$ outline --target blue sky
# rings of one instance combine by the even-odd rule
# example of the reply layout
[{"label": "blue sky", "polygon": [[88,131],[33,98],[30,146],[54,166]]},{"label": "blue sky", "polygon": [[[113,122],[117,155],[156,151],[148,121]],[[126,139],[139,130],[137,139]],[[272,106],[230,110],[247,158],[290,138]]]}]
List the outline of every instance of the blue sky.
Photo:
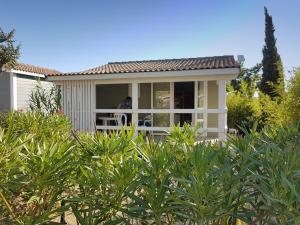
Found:
[{"label": "blue sky", "polygon": [[0,0],[1,9],[0,18],[0,26],[6,31],[15,28],[17,42],[21,44],[22,54],[20,61],[26,63],[54,68],[64,72],[78,71],[114,61],[138,60],[172,58],[208,56],[234,54],[232,55],[244,54],[246,59],[246,66],[251,66],[261,61],[262,55],[261,50],[264,43],[264,22],[263,5],[267,6],[275,24],[278,49],[286,69],[300,66],[299,54],[300,50],[300,19],[299,14],[300,0],[150,0],[108,0],[104,1],[78,0],[53,0],[49,1],[33,0],[20,1],[14,0],[7,1]]}]

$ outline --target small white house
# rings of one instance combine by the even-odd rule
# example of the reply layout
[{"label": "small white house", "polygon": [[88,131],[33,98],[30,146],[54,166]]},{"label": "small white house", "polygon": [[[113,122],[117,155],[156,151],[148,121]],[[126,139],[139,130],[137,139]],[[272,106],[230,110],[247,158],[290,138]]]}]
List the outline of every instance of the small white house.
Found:
[{"label": "small white house", "polygon": [[14,69],[0,71],[0,111],[20,110],[25,111],[28,109],[29,103],[29,98],[32,91],[36,86],[39,80],[43,88],[49,87],[54,84],[46,80],[47,75],[57,74],[60,73],[59,71],[31,65],[27,64],[18,63]]},{"label": "small white house", "polygon": [[[199,132],[203,133],[208,138],[215,138],[224,139],[227,131],[226,84],[229,81],[237,77],[240,71],[240,67],[233,56],[217,56],[213,57],[188,58],[121,62],[113,62],[81,72],[49,74],[46,79],[60,86],[62,94],[62,110],[72,121],[74,129],[83,131],[104,130],[119,130],[123,125],[132,124],[136,126],[137,131],[145,130],[151,132],[167,132],[172,125],[188,123],[192,126],[200,126]],[[132,97],[130,107],[124,108],[117,107],[128,96]]]}]

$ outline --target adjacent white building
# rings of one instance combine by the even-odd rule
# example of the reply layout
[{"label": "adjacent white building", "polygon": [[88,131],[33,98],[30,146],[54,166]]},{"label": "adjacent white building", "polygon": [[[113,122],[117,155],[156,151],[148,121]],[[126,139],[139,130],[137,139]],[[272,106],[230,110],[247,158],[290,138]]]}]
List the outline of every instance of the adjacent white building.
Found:
[{"label": "adjacent white building", "polygon": [[29,96],[40,80],[41,85],[46,88],[54,84],[46,80],[46,77],[49,75],[60,73],[59,71],[31,65],[19,63],[15,69],[9,70],[0,71],[0,111],[4,111],[17,110],[27,111],[29,104]]}]

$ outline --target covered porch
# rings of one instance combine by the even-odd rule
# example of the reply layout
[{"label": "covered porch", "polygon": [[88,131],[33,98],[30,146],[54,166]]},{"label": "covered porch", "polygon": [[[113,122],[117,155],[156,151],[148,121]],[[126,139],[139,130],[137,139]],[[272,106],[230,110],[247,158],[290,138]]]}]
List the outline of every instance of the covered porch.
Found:
[{"label": "covered porch", "polygon": [[[163,80],[151,81],[151,82],[131,80],[105,82],[101,81],[95,82],[95,98],[94,120],[96,123],[96,129],[102,131],[117,130],[125,126],[135,125],[137,132],[146,131],[156,135],[163,135],[167,133],[173,125],[178,125],[183,126],[184,123],[190,124],[192,127],[199,126],[198,133],[205,138],[212,139],[224,139],[226,135],[226,80],[173,80],[170,77],[169,81]],[[127,97],[131,102],[126,107],[122,107],[122,103]]]},{"label": "covered porch", "polygon": [[240,71],[240,66],[235,60],[233,56],[215,56],[206,57],[171,59],[118,62],[109,63],[80,72],[66,73],[47,77],[48,80],[53,82],[61,88],[62,98],[62,110],[70,119],[75,130],[90,132],[97,130],[104,131],[117,130],[125,126],[135,125],[137,133],[143,131],[155,134],[167,134],[173,125],[188,123],[193,127],[197,126],[199,135],[205,138],[213,139],[217,138],[221,140],[226,138],[227,125],[226,92],[226,82],[236,78]]}]

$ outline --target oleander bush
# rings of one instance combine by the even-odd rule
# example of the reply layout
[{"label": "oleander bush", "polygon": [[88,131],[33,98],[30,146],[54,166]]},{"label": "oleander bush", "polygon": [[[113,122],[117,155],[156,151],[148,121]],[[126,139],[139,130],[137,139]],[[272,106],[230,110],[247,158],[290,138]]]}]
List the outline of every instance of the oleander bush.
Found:
[{"label": "oleander bush", "polygon": [[11,113],[0,117],[0,224],[62,224],[69,214],[73,214],[80,225],[118,224],[237,224],[238,220],[250,224],[300,224],[300,132],[297,124],[287,127],[265,128],[259,132],[246,129],[243,136],[231,137],[224,143],[215,143],[195,142],[196,131],[185,125],[183,130],[176,126],[165,140],[157,142],[153,139],[142,135],[135,137],[133,128],[118,132],[89,134],[72,131],[69,120],[63,116],[54,114],[49,116],[33,113]]},{"label": "oleander bush", "polygon": [[28,103],[29,105],[29,109],[32,111],[38,112],[41,114],[49,115],[60,111],[61,109],[61,91],[59,87],[55,85],[51,85],[50,87],[43,87],[41,81],[37,81],[39,82],[37,84],[30,94]]}]

